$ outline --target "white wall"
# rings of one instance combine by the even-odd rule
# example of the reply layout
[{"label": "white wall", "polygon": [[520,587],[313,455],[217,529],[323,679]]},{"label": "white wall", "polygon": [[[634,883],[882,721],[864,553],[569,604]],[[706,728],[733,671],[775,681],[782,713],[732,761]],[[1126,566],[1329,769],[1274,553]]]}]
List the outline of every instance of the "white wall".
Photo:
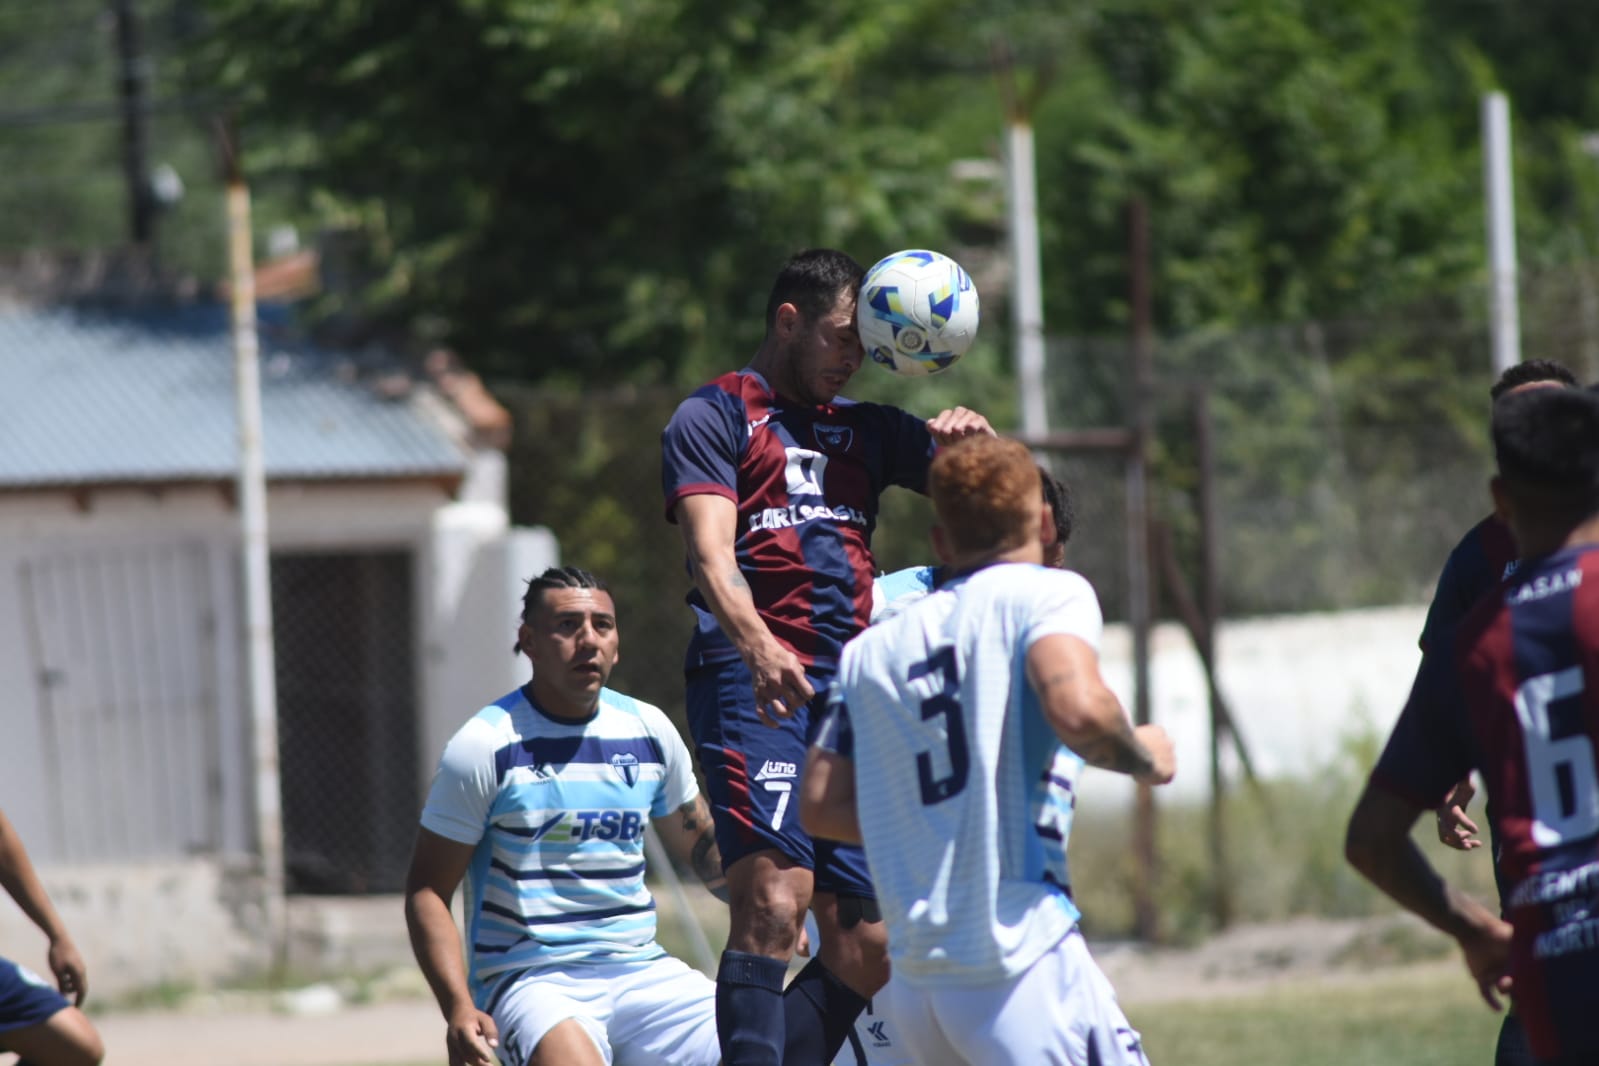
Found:
[{"label": "white wall", "polygon": [[[1323,767],[1336,755],[1341,738],[1371,733],[1385,738],[1404,703],[1421,656],[1417,644],[1426,608],[1405,606],[1330,613],[1281,616],[1224,622],[1218,632],[1219,683],[1249,748],[1257,773],[1266,778],[1303,775]],[[1151,718],[1173,734],[1179,762],[1178,778],[1160,794],[1167,800],[1203,801],[1209,798],[1209,708],[1204,676],[1187,632],[1177,625],[1160,625],[1151,640]],[[1128,708],[1132,705],[1131,641],[1126,626],[1108,626],[1102,646],[1102,669],[1109,684]],[[1079,794],[1086,805],[1130,803],[1133,789],[1129,780],[1100,770],[1087,771]],[[1241,781],[1241,771],[1234,763],[1228,780]]]}]

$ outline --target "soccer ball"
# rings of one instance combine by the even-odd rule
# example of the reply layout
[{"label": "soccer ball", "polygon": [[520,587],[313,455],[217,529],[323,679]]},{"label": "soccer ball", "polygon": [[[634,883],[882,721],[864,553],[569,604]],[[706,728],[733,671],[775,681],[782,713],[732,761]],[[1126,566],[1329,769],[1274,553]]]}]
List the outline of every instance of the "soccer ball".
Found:
[{"label": "soccer ball", "polygon": [[911,249],[893,253],[874,264],[864,276],[858,300],[858,329],[867,357],[898,374],[917,376],[944,371],[973,345],[979,321],[979,296],[967,272],[952,259],[938,252]]}]

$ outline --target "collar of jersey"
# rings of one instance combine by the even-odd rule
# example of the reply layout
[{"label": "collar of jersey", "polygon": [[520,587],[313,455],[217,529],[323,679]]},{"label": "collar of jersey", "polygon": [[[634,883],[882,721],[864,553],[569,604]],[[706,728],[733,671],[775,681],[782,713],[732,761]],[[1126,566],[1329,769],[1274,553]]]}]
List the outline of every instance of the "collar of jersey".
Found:
[{"label": "collar of jersey", "polygon": [[533,711],[548,721],[558,725],[580,727],[592,722],[597,716],[600,708],[598,700],[593,712],[587,717],[580,719],[567,719],[555,716],[544,709],[533,697],[531,681],[521,686],[521,693],[524,699]]}]

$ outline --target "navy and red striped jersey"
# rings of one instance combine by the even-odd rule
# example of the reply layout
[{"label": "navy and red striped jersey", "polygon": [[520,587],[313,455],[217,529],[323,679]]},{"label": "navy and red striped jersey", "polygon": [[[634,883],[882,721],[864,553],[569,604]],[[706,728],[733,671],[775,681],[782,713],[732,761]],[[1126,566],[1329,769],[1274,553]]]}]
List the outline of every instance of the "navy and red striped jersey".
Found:
[{"label": "navy and red striped jersey", "polygon": [[[801,405],[776,396],[761,375],[747,370],[725,374],[696,391],[680,405],[663,433],[663,483],[668,520],[679,500],[697,494],[721,495],[737,504],[736,558],[761,616],[773,635],[807,664],[835,664],[843,644],[866,626],[871,607],[874,567],[870,547],[881,493],[891,484],[923,492],[934,443],[923,419],[891,406],[838,399],[826,405]],[[697,616],[688,655],[689,668],[738,656],[697,589],[688,598]]]},{"label": "navy and red striped jersey", "polygon": [[1433,807],[1439,795],[1475,767],[1483,774],[1499,844],[1496,860],[1507,917],[1514,926],[1511,963],[1515,1003],[1537,1057],[1599,1061],[1599,775],[1594,750],[1599,741],[1599,545],[1585,545],[1522,564],[1515,576],[1468,614],[1451,642],[1426,658],[1404,711],[1373,774],[1373,782],[1421,807]]},{"label": "navy and red striped jersey", "polygon": [[1436,636],[1456,626],[1481,599],[1514,571],[1519,554],[1508,526],[1495,515],[1489,515],[1466,533],[1449,555],[1439,578],[1420,639],[1421,650],[1425,653],[1435,641]]}]

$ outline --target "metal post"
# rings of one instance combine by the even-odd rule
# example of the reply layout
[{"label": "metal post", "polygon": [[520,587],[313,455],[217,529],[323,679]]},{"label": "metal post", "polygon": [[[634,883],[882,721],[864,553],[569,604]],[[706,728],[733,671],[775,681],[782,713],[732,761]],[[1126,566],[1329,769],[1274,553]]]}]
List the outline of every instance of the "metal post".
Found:
[{"label": "metal post", "polygon": [[[1128,207],[1130,295],[1132,318],[1132,383],[1129,411],[1133,442],[1128,461],[1126,486],[1127,510],[1128,623],[1131,631],[1134,693],[1133,719],[1136,725],[1149,724],[1151,716],[1149,655],[1152,618],[1147,470],[1152,422],[1150,407],[1153,379],[1152,356],[1152,309],[1149,272],[1149,235],[1147,206],[1141,198],[1134,198]],[[1134,906],[1139,937],[1152,941],[1159,938],[1159,914],[1155,903],[1156,857],[1156,817],[1152,787],[1141,782],[1137,785],[1133,845],[1139,874],[1135,884]]]},{"label": "metal post", "polygon": [[1493,364],[1496,375],[1521,361],[1519,327],[1517,260],[1510,123],[1507,98],[1501,91],[1483,95],[1482,116],[1487,226],[1491,272],[1490,310]]},{"label": "metal post", "polygon": [[1045,351],[1040,251],[1033,130],[1028,116],[1016,114],[1009,119],[1007,131],[1007,157],[1008,199],[1013,272],[1012,303],[1016,368],[1022,432],[1040,436],[1048,431],[1045,383]]},{"label": "metal post", "polygon": [[148,75],[148,62],[142,51],[140,35],[132,0],[115,0],[114,10],[119,62],[119,93],[123,123],[123,165],[129,200],[130,236],[134,245],[148,248],[154,237],[154,213],[148,178],[146,94]]},{"label": "metal post", "polygon": [[[1220,602],[1215,497],[1214,449],[1209,387],[1200,383],[1191,393],[1192,419],[1198,470],[1197,500],[1200,526],[1200,607],[1203,624],[1199,649],[1203,663],[1216,663],[1216,637],[1220,621]],[[1228,785],[1221,760],[1221,752],[1229,730],[1213,684],[1210,689],[1210,767],[1211,789],[1210,832],[1213,869],[1213,917],[1219,929],[1232,925],[1234,910],[1226,815]]]},{"label": "metal post", "polygon": [[224,123],[221,134],[226,183],[232,333],[236,380],[237,436],[239,464],[237,480],[243,566],[256,831],[269,933],[275,952],[284,949],[283,841],[268,530],[249,192],[242,175],[236,142]]}]

